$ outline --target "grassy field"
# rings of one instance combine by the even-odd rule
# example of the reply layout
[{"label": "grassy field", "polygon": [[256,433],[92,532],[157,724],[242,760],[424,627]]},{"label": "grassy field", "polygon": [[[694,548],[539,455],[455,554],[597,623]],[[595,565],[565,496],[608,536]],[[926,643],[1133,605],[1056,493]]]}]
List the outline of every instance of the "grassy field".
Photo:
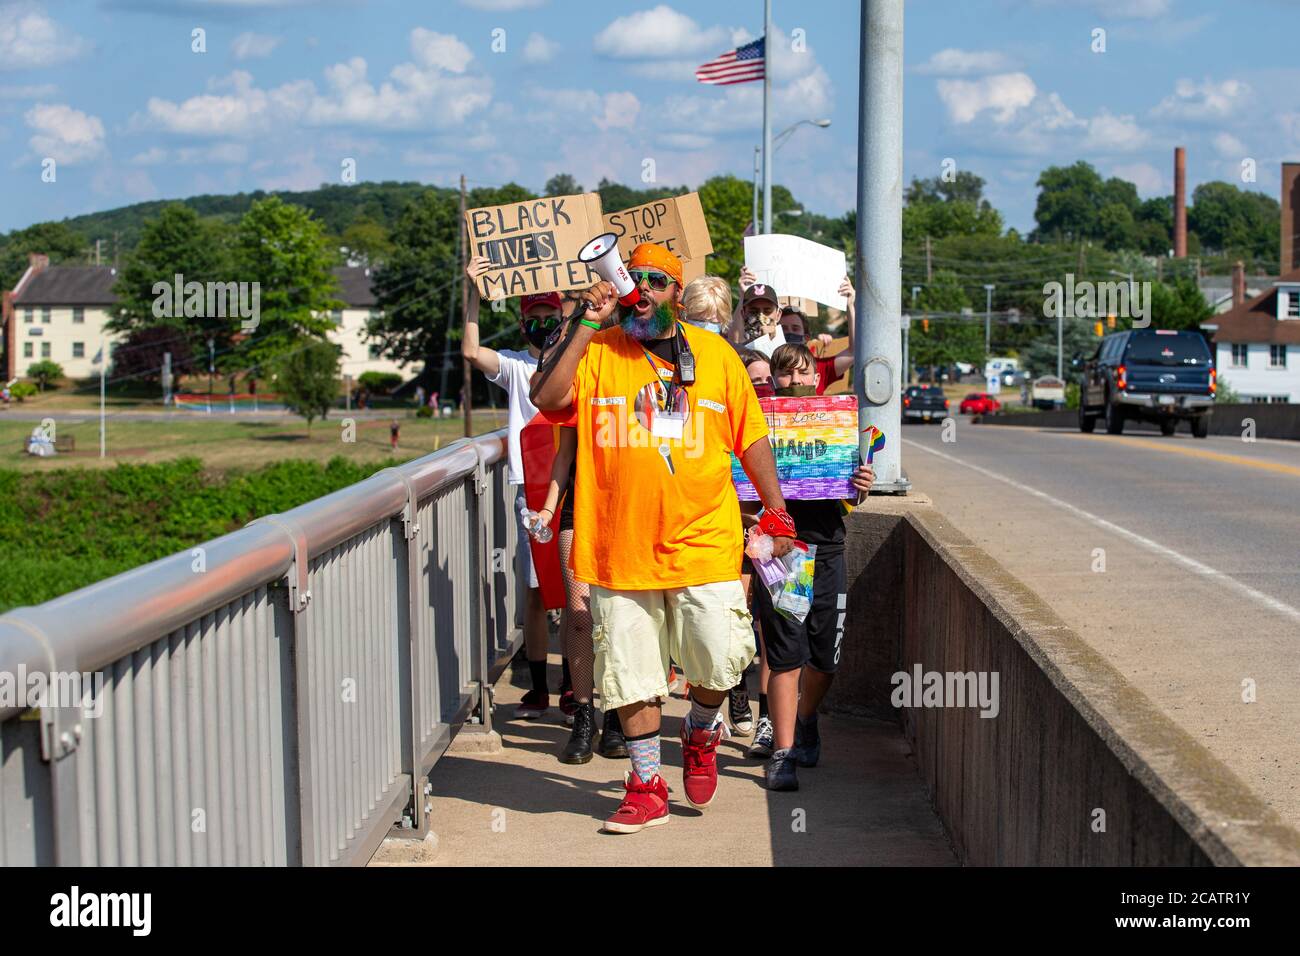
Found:
[{"label": "grassy field", "polygon": [[[25,442],[38,422],[8,418],[0,411],[0,467],[40,473],[71,467],[104,467],[123,462],[140,463],[164,461],[184,456],[198,457],[208,469],[253,467],[279,460],[307,460],[324,462],[336,456],[361,463],[388,456],[393,463],[423,456],[464,435],[462,418],[422,419],[398,411],[393,414],[401,423],[398,451],[389,450],[389,417],[356,421],[354,441],[344,441],[343,412],[338,412],[308,428],[303,420],[286,417],[272,421],[252,421],[227,414],[171,412],[165,420],[143,420],[109,410],[107,421],[107,458],[99,459],[99,424],[97,415],[76,415],[50,408],[57,437],[72,436],[76,450],[43,460],[25,453]],[[472,415],[475,434],[505,426],[506,410],[476,409]]]}]

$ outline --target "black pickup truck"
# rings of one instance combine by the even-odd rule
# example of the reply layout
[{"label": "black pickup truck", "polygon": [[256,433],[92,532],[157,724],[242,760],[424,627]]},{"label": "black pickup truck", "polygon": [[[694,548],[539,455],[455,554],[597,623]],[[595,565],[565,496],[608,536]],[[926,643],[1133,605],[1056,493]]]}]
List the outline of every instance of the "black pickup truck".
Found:
[{"label": "black pickup truck", "polygon": [[937,385],[913,385],[907,387],[903,393],[902,419],[904,423],[911,422],[919,422],[940,421],[949,415],[949,401],[945,396],[943,389]]},{"label": "black pickup truck", "polygon": [[1208,436],[1209,417],[1215,400],[1216,376],[1212,354],[1203,336],[1191,331],[1139,329],[1107,334],[1094,356],[1085,363],[1080,384],[1079,425],[1081,431],[1091,433],[1099,417],[1104,421],[1108,434],[1121,434],[1128,419],[1157,423],[1164,435],[1173,435],[1180,420],[1187,420],[1196,439]]}]

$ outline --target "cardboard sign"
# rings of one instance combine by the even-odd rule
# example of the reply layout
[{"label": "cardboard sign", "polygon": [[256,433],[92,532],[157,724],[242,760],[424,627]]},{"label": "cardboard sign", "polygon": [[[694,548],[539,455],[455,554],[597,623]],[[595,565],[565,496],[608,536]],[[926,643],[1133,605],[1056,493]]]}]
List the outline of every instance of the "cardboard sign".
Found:
[{"label": "cardboard sign", "polygon": [[600,278],[576,257],[585,244],[604,230],[599,194],[586,193],[580,195],[543,198],[505,205],[466,210],[465,219],[471,256],[485,256],[493,262],[493,268],[478,280],[479,295],[488,300],[537,293],[586,288],[598,282]]},{"label": "cardboard sign", "polygon": [[[851,369],[823,390],[826,395],[852,394]],[[833,339],[831,343],[818,353],[819,358],[832,357],[848,349],[849,343],[847,336]]]},{"label": "cardboard sign", "polygon": [[837,291],[848,271],[844,252],[796,236],[769,234],[744,238],[745,263],[760,283],[771,284],[780,295],[807,297],[838,309],[846,309],[846,300]]},{"label": "cardboard sign", "polygon": [[605,227],[617,236],[620,253],[626,262],[634,248],[641,243],[650,242],[662,245],[682,260],[684,284],[705,273],[705,258],[713,249],[708,228],[697,192],[658,200],[617,212],[604,214]]},{"label": "cardboard sign", "polygon": [[[859,457],[856,397],[850,395],[760,398],[759,402],[767,419],[782,495],[789,500],[857,499],[857,491],[850,481]],[[737,458],[732,456],[732,476],[739,499],[749,501],[758,500],[758,495]]]}]

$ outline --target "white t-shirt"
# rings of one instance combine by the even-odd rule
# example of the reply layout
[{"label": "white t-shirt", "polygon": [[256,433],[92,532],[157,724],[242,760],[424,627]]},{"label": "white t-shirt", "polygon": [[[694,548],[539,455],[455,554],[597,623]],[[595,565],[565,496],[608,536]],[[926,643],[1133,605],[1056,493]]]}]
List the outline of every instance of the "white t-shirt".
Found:
[{"label": "white t-shirt", "polygon": [[786,343],[782,326],[778,324],[775,328],[773,335],[763,334],[746,344],[747,347],[759,352],[770,359],[776,348]]},{"label": "white t-shirt", "polygon": [[508,350],[498,350],[499,368],[497,375],[488,379],[507,392],[509,405],[508,418],[508,482],[517,486],[524,482],[520,445],[520,431],[539,413],[529,397],[531,375],[536,371],[538,360],[526,351]]}]

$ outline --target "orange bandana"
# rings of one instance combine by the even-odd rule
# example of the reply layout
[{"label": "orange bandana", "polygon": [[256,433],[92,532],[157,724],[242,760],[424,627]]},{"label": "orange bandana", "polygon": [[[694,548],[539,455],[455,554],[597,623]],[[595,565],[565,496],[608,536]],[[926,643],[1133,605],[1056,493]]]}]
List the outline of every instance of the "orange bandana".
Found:
[{"label": "orange bandana", "polygon": [[627,268],[644,267],[658,268],[675,281],[680,288],[683,284],[683,268],[679,258],[660,245],[648,242],[638,245],[633,251]]}]

